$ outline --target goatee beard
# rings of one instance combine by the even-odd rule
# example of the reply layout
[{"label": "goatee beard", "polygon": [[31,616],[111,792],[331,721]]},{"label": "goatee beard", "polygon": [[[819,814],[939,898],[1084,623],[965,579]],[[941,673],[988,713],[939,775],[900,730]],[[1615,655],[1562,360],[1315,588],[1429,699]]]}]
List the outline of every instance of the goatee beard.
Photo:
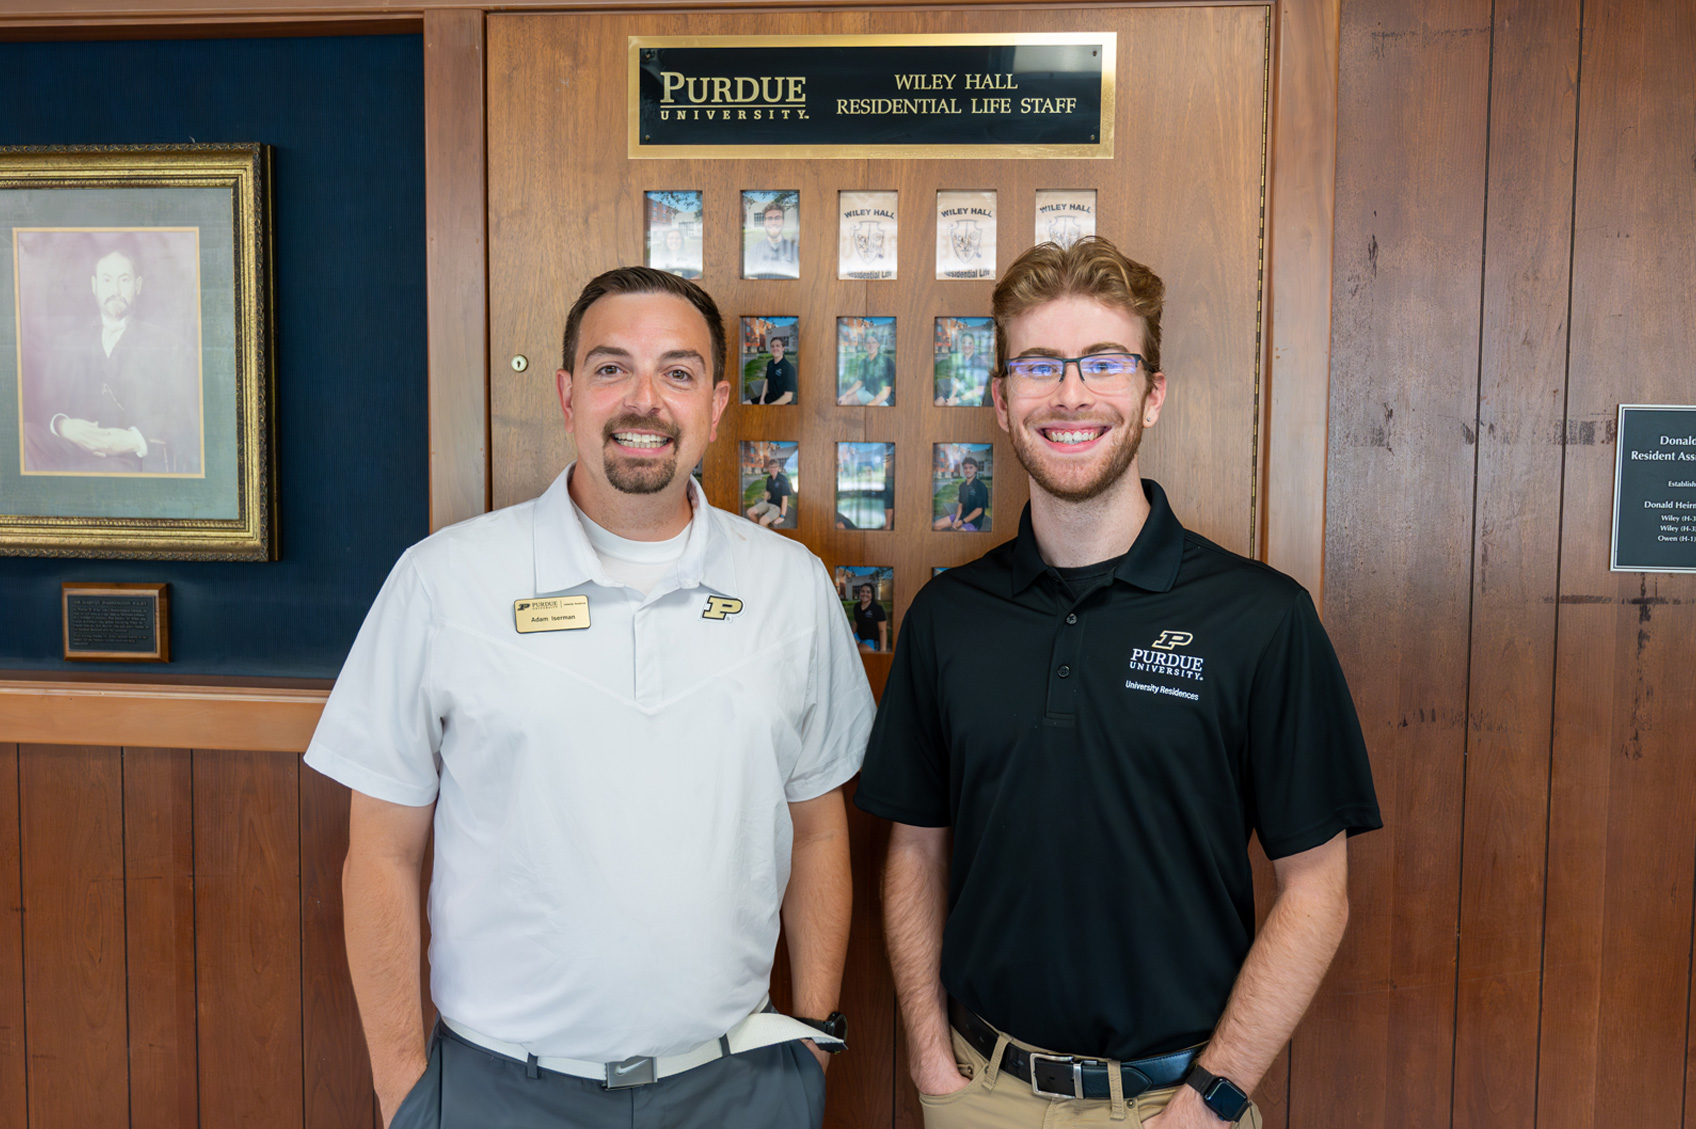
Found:
[{"label": "goatee beard", "polygon": [[[603,444],[615,447],[611,455],[602,461],[608,483],[620,492],[635,495],[647,495],[661,492],[671,484],[677,473],[676,441],[679,431],[674,425],[642,416],[625,415],[611,421],[603,428]],[[613,436],[617,431],[644,430],[662,433],[672,440],[668,457],[663,460],[624,461],[619,456]]]},{"label": "goatee beard", "polygon": [[1010,430],[1014,453],[1033,481],[1051,496],[1068,503],[1082,503],[1098,497],[1119,482],[1136,457],[1144,431],[1140,404],[1128,423],[1128,432],[1123,425],[1113,427],[1112,432],[1120,436],[1112,441],[1107,460],[1091,478],[1083,481],[1062,482],[1042,460],[1041,438],[1036,428],[1064,422],[1050,419],[1042,421],[1035,427],[1022,424]]}]

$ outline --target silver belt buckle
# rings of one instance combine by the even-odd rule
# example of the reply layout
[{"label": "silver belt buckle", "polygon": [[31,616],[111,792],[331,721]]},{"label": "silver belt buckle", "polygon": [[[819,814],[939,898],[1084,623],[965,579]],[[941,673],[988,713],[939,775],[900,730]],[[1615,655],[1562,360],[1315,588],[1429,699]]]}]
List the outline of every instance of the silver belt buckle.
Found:
[{"label": "silver belt buckle", "polygon": [[[1027,1053],[1030,1064],[1030,1081],[1033,1093],[1038,1096],[1049,1096],[1076,1099],[1084,1098],[1082,1079],[1082,1061],[1073,1056],[1045,1054],[1033,1051]],[[1072,1069],[1073,1093],[1067,1094],[1044,1090],[1039,1085],[1036,1063],[1040,1059],[1060,1065],[1070,1065]]]},{"label": "silver belt buckle", "polygon": [[617,1063],[606,1063],[606,1078],[603,1088],[610,1090],[650,1084],[656,1081],[656,1064],[654,1058],[645,1056],[635,1056]]}]

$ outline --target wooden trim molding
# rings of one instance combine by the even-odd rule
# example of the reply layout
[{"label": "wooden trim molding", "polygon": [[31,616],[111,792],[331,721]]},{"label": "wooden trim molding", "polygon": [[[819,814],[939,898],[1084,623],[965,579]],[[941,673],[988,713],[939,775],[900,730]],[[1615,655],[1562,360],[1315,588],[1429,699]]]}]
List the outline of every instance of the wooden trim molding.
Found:
[{"label": "wooden trim molding", "polygon": [[477,10],[430,11],[424,14],[425,133],[430,471],[430,529],[434,531],[485,512],[490,509],[487,292],[487,230],[484,13]]},{"label": "wooden trim molding", "polygon": [[1263,552],[1265,561],[1303,583],[1322,611],[1333,231],[1335,207],[1336,134],[1340,0],[1278,0],[1269,197],[1267,325],[1269,424],[1264,450]]},{"label": "wooden trim molding", "polygon": [[0,743],[197,748],[300,753],[306,749],[329,693],[329,687],[232,686],[211,684],[72,681],[53,679],[0,679]]}]

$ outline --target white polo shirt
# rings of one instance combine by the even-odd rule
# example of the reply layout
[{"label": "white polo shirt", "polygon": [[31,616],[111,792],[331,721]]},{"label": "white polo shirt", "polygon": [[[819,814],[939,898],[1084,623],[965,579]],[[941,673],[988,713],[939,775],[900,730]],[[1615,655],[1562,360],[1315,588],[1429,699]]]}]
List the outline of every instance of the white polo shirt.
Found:
[{"label": "white polo shirt", "polygon": [[[434,867],[430,895],[432,997],[445,1017],[538,1054],[603,1061],[676,1053],[722,1034],[756,1007],[767,989],[790,866],[792,830],[787,803],[815,798],[847,781],[860,767],[873,713],[872,697],[836,593],[821,563],[798,543],[710,506],[692,481],[693,518],[682,558],[646,595],[606,577],[566,490],[569,467],[540,498],[441,530],[402,555],[367,616],[306,754],[306,764],[356,790],[400,805],[436,804]],[[557,594],[588,596],[588,628],[518,634],[514,601]]]}]

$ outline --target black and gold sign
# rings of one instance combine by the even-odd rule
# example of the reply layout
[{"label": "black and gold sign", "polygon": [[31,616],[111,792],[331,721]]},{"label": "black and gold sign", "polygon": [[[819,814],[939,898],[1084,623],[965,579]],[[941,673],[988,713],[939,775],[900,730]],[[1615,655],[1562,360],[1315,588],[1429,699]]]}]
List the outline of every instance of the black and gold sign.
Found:
[{"label": "black and gold sign", "polygon": [[168,662],[170,658],[168,623],[168,584],[125,582],[116,583],[62,582],[61,591],[63,658],[70,661],[109,661]]},{"label": "black and gold sign", "polygon": [[630,37],[629,157],[712,157],[1073,157],[1110,159],[1113,155],[1115,33],[981,34],[957,35]]}]

